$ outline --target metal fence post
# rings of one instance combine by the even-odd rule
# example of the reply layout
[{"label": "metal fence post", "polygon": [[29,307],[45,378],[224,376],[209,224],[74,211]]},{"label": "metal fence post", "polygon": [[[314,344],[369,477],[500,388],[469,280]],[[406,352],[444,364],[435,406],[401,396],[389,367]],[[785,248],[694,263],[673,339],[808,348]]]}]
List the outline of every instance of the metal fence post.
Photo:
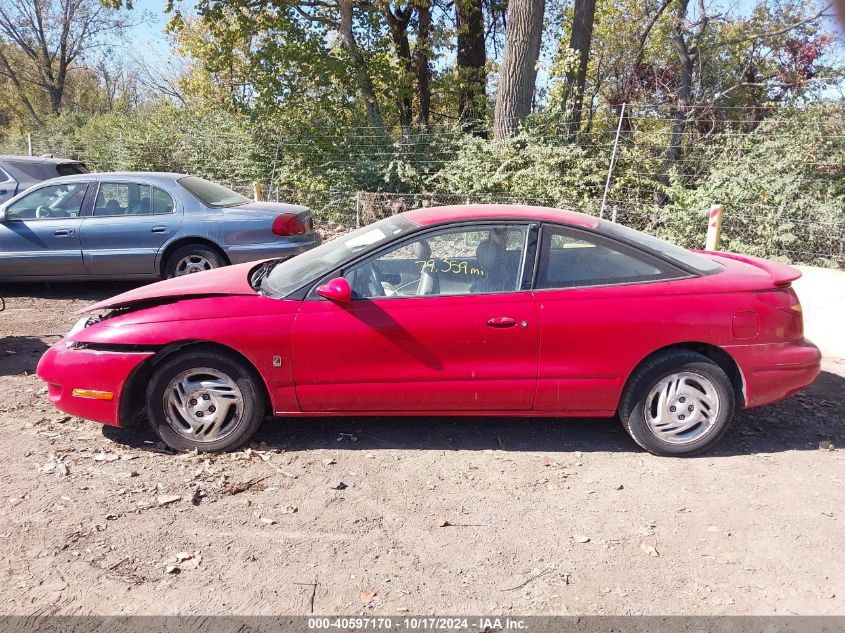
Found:
[{"label": "metal fence post", "polygon": [[719,246],[721,231],[721,227],[723,211],[723,205],[717,204],[711,207],[709,218],[708,228],[706,238],[705,250],[710,251],[717,251]]},{"label": "metal fence post", "polygon": [[361,224],[361,192],[356,190],[356,228],[360,228]]},{"label": "metal fence post", "polygon": [[627,104],[623,102],[620,110],[620,114],[614,142],[612,154],[605,186],[600,209],[599,217],[603,219],[603,215],[606,205],[607,197],[612,176],[615,165],[619,140],[626,107]]}]

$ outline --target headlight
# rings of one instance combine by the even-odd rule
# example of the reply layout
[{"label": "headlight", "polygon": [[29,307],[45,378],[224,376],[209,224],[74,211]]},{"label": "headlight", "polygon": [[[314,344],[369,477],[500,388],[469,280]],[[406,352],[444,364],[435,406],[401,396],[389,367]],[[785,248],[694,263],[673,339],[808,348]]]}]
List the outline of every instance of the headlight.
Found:
[{"label": "headlight", "polygon": [[70,339],[75,335],[87,327],[90,317],[87,316],[80,318],[68,333],[66,338]]}]

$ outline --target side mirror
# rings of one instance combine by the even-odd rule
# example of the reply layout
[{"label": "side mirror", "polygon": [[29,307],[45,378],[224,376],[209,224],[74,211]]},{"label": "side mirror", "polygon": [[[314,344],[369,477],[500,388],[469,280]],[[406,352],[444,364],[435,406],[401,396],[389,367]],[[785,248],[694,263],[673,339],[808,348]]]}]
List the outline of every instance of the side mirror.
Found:
[{"label": "side mirror", "polygon": [[0,223],[5,222],[6,222],[7,216],[6,208],[4,207],[0,207]]},{"label": "side mirror", "polygon": [[351,287],[346,279],[342,277],[338,277],[331,280],[325,284],[318,286],[316,290],[317,294],[323,297],[336,302],[347,302],[351,301],[352,295]]}]

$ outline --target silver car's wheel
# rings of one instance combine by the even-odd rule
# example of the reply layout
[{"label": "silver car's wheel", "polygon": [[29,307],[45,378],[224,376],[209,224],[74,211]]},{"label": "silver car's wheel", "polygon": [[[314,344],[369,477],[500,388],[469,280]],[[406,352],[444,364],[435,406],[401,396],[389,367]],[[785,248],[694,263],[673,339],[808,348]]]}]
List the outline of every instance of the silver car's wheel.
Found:
[{"label": "silver car's wheel", "polygon": [[163,401],[168,423],[175,432],[187,439],[197,442],[212,442],[223,439],[237,427],[243,415],[244,403],[243,396],[240,389],[234,380],[222,372],[205,367],[183,371],[172,379],[165,390]]},{"label": "silver car's wheel", "polygon": [[218,268],[227,264],[221,253],[204,244],[188,244],[177,249],[166,257],[161,274],[168,279]]},{"label": "silver car's wheel", "polygon": [[720,397],[714,385],[705,376],[686,371],[670,374],[658,382],[649,393],[644,402],[644,416],[650,430],[658,438],[666,443],[679,445],[688,444],[702,438],[714,428],[714,423],[718,418],[720,403]]},{"label": "silver car's wheel", "polygon": [[196,254],[192,254],[181,259],[177,263],[175,269],[175,276],[182,276],[213,269],[214,265],[204,256]]}]

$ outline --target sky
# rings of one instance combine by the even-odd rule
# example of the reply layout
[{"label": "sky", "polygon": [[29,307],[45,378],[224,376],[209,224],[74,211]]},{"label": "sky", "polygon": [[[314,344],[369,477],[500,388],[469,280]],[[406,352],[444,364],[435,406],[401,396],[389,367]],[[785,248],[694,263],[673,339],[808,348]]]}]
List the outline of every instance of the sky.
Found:
[{"label": "sky", "polygon": [[165,33],[165,28],[171,14],[164,13],[168,0],[134,0],[134,11],[139,14],[139,21],[131,31],[130,36],[134,52],[145,58],[166,56],[170,54],[170,46]]}]

